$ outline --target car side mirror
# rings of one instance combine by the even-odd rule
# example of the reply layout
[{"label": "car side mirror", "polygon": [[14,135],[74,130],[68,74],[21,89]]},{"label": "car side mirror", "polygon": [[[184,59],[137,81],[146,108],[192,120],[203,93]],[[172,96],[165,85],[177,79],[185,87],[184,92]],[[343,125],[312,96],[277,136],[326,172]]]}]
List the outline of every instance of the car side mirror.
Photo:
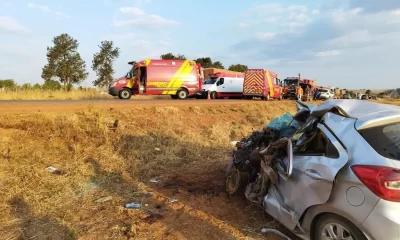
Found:
[{"label": "car side mirror", "polygon": [[287,151],[287,155],[278,165],[278,174],[285,180],[286,180],[291,176],[293,169],[293,148],[292,141],[289,139],[288,138],[286,153]]}]

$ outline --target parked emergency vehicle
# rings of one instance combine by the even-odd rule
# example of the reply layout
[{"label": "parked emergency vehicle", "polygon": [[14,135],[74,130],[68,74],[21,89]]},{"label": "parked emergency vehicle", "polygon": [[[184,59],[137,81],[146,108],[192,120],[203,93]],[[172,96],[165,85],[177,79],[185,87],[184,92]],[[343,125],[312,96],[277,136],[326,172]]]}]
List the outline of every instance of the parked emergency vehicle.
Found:
[{"label": "parked emergency vehicle", "polygon": [[132,95],[169,95],[174,99],[185,99],[192,95],[196,94],[201,90],[203,78],[201,65],[191,60],[172,60],[149,59],[138,62],[129,62],[128,64],[132,65],[131,69],[125,76],[118,79],[109,87],[109,94],[113,96],[117,96],[121,99],[130,99]]},{"label": "parked emergency vehicle", "polygon": [[245,73],[243,88],[243,94],[246,99],[250,99],[254,97],[260,97],[261,99],[268,100],[272,98],[277,99],[282,99],[283,95],[281,84],[278,74],[265,69],[248,69]]},{"label": "parked emergency vehicle", "polygon": [[244,73],[233,73],[217,72],[219,73],[212,74],[203,82],[201,96],[203,98],[207,98],[209,92],[211,99],[224,98],[224,97],[233,98],[243,98],[243,91]]},{"label": "parked emergency vehicle", "polygon": [[303,89],[300,85],[300,77],[287,77],[283,82],[283,98],[286,99],[293,99],[300,100],[303,95]]}]

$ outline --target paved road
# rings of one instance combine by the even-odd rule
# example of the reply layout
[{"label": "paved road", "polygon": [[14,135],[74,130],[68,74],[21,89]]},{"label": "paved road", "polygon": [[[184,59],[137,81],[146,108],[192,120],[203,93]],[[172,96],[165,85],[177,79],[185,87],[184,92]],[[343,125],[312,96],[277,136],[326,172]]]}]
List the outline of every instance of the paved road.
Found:
[{"label": "paved road", "polygon": [[[130,100],[109,99],[105,100],[29,100],[7,101],[0,101],[0,114],[31,112],[69,112],[84,109],[90,106],[95,108],[104,109],[111,109],[109,108],[120,109],[138,106],[174,106],[197,105],[211,105],[220,104],[224,105],[247,104],[268,104],[268,102],[257,100],[236,100],[232,99],[222,100],[209,100],[189,99],[185,100],[159,99],[140,99]],[[270,100],[276,104],[283,104],[289,102],[293,102],[295,101],[286,100],[284,101]]]}]

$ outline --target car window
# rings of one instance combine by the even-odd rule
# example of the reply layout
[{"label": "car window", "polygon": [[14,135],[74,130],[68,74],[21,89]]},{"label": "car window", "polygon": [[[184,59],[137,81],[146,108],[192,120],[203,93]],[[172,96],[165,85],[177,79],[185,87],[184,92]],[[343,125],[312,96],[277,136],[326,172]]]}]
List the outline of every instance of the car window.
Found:
[{"label": "car window", "polygon": [[382,156],[387,158],[396,160],[400,160],[400,122],[395,122],[397,123],[393,123],[376,127],[360,130],[359,132],[368,143],[376,152]]},{"label": "car window", "polygon": [[295,151],[294,155],[302,155],[319,156],[323,156],[336,159],[339,158],[339,152],[327,136],[319,129],[313,134],[312,140],[302,147],[296,152]]}]

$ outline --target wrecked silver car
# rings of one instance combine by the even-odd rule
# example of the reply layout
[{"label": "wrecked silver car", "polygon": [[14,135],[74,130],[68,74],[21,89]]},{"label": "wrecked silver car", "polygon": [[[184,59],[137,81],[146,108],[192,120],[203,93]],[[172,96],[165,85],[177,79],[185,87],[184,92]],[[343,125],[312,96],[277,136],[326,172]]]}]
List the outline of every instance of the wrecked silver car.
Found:
[{"label": "wrecked silver car", "polygon": [[240,193],[243,186],[245,196],[251,201],[260,204],[265,211],[302,239],[326,240],[335,239],[358,240],[400,240],[400,107],[357,100],[329,100],[319,106],[297,102],[297,113],[293,116],[287,113],[272,121],[260,131],[256,131],[250,136],[237,143],[226,172],[226,187],[229,194]]}]

